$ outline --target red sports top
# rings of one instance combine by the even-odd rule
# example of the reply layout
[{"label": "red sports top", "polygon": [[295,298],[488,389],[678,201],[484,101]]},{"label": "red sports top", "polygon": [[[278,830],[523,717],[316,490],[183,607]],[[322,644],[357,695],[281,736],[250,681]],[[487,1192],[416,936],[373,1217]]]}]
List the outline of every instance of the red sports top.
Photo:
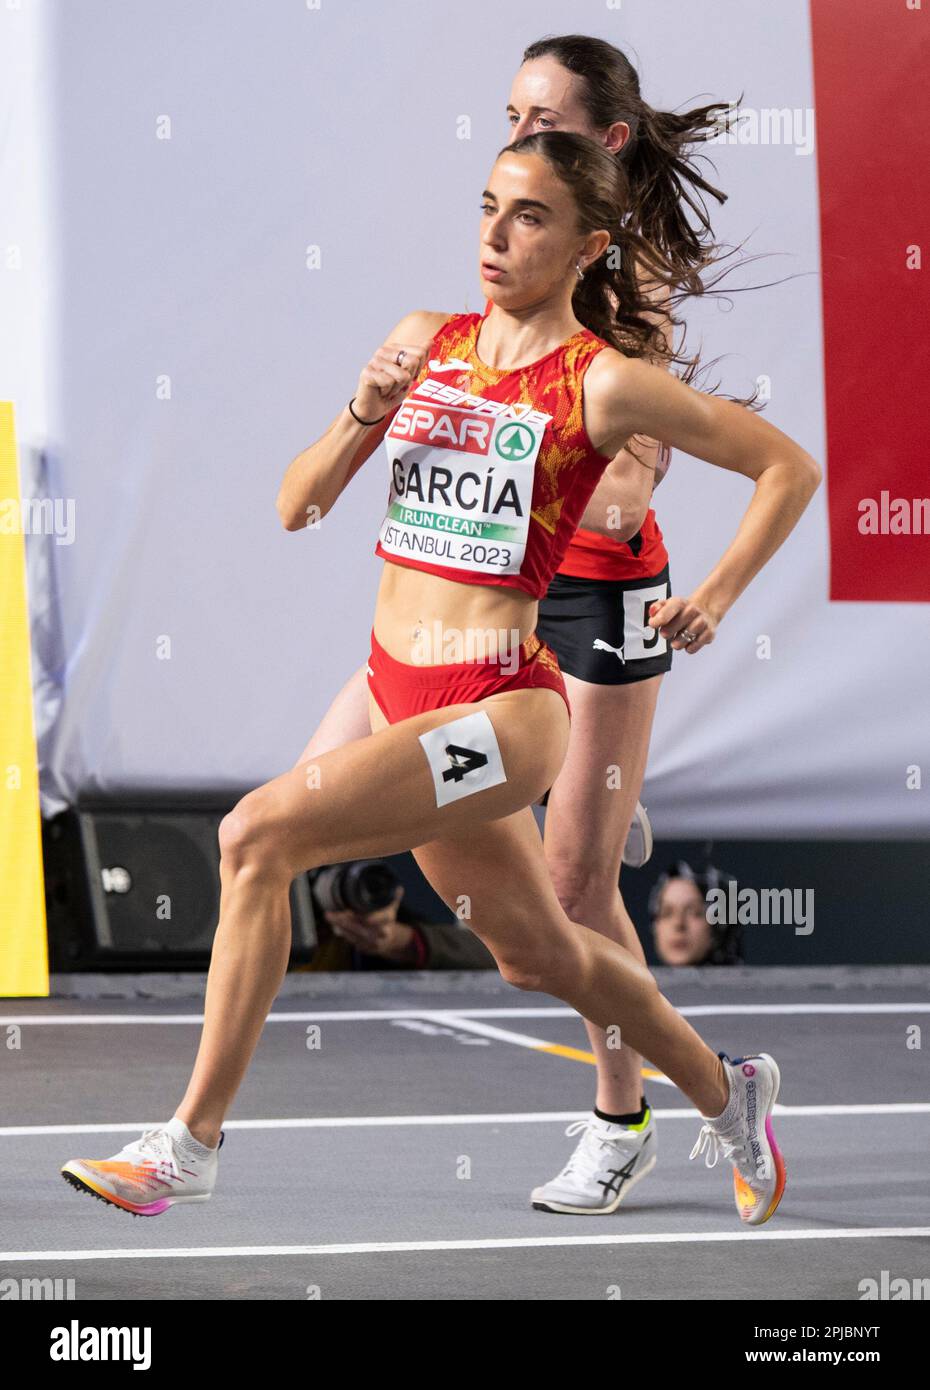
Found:
[{"label": "red sports top", "polygon": [[[557,572],[566,576],[597,580],[627,580],[639,578],[649,579],[660,573],[668,563],[668,553],[653,510],[650,508],[638,533],[627,542],[621,542],[609,536],[579,527],[571,537]],[[487,300],[482,317],[486,317],[494,301]]]},{"label": "red sports top", "polygon": [[472,313],[451,316],[432,339],[427,362],[384,435],[391,471],[391,488],[376,551],[384,559],[460,582],[516,587],[540,599],[545,593],[610,457],[595,450],[584,428],[581,385],[589,363],[608,343],[585,328],[536,362],[505,372],[481,362],[474,348],[484,316]]},{"label": "red sports top", "polygon": [[650,578],[660,573],[668,563],[668,554],[654,512],[650,508],[639,531],[629,542],[620,542],[606,535],[579,528],[571,539],[557,573],[567,576],[598,580],[623,580],[639,578]]}]

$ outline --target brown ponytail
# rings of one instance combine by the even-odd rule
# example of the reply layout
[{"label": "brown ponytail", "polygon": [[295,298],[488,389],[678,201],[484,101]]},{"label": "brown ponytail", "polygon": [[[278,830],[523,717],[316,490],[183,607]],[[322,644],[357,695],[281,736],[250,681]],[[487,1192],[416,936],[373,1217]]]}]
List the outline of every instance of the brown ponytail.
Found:
[{"label": "brown ponytail", "polygon": [[573,292],[572,307],[579,321],[627,356],[663,358],[672,361],[681,361],[664,342],[665,325],[657,322],[653,303],[644,291],[644,284],[668,286],[674,282],[675,270],[661,251],[632,228],[623,213],[629,204],[629,183],[621,165],[607,149],[589,137],[561,130],[540,132],[522,138],[504,147],[497,157],[529,154],[541,157],[573,196],[579,232],[610,230],[611,242],[605,253],[588,266]]},{"label": "brown ponytail", "polygon": [[[612,239],[606,251],[589,266],[573,290],[572,308],[579,321],[626,356],[647,358],[677,367],[682,381],[692,382],[700,366],[699,355],[689,356],[674,347],[668,325],[678,326],[670,307],[688,292],[678,287],[678,271],[665,252],[631,226],[629,215],[630,187],[623,165],[601,144],[586,136],[556,129],[526,136],[502,148],[497,157],[531,154],[542,158],[573,196],[579,233],[608,230]],[[658,286],[669,293],[661,314],[657,314],[652,294]],[[754,402],[758,391],[749,397],[728,397],[748,406]],[[703,388],[716,392],[717,386]]]},{"label": "brown ponytail", "polygon": [[543,38],[524,51],[523,62],[549,56],[580,79],[579,94],[593,128],[600,131],[619,121],[630,125],[630,138],[615,157],[627,175],[628,196],[625,212],[627,225],[658,249],[671,270],[673,287],[687,294],[702,294],[701,271],[719,258],[705,198],[724,204],[727,195],[704,178],[697,166],[694,149],[729,128],[731,105],[718,102],[678,114],[654,109],[641,97],[639,75],[623,52],[604,40],[578,34]]}]

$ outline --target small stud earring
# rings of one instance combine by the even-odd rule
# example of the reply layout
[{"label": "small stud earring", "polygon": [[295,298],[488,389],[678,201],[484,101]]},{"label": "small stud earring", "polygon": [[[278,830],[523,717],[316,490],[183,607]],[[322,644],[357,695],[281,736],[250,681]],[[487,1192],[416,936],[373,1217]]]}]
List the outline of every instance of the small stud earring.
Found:
[{"label": "small stud earring", "polygon": [[584,279],[584,273],[580,267],[577,261],[576,264],[576,272],[580,281]]}]

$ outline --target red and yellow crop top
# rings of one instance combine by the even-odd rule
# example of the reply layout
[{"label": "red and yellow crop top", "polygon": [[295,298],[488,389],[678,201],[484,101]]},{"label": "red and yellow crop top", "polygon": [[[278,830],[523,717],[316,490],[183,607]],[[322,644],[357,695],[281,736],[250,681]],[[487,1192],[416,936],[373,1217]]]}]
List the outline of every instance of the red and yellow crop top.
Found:
[{"label": "red and yellow crop top", "polygon": [[390,467],[390,494],[375,553],[386,560],[461,582],[516,587],[540,599],[545,593],[610,457],[595,450],[583,424],[582,382],[589,363],[608,343],[585,328],[536,362],[507,371],[490,368],[478,358],[475,347],[483,316],[472,313],[451,316],[432,339],[426,363],[384,436]]}]

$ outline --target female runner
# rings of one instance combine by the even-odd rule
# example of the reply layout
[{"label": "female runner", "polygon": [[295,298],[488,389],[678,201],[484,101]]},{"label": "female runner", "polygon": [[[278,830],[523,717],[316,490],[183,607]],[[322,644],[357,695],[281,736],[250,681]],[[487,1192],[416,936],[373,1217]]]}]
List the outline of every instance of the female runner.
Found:
[{"label": "female runner", "polygon": [[[548,797],[544,841],[550,876],[567,916],[617,941],[645,966],[644,950],[618,888],[625,841],[638,807],[658,693],[675,648],[694,654],[714,640],[716,627],[736,597],[737,568],[726,557],[687,599],[671,595],[667,550],[631,456],[622,450],[615,466],[604,473],[539,607],[538,634],[556,653],[573,709],[567,756]],[[723,106],[700,107],[683,114],[656,111],[643,101],[636,72],[620,49],[596,37],[570,35],[544,39],[526,48],[506,106],[514,139],[551,128],[579,132],[599,141],[621,163],[629,189],[627,221],[662,252],[672,288],[700,293],[699,271],[714,259],[713,237],[701,196],[725,197],[702,178],[690,155],[718,128]],[[597,1065],[596,1103],[591,1117],[568,1128],[582,1134],[563,1171],[531,1192],[532,1205],[547,1211],[608,1215],[656,1164],[657,1128],[642,1091],[642,1059],[633,1047],[612,1048],[603,1030],[589,1020],[585,1024]],[[370,732],[366,664],[362,664],[342,689],[299,758],[298,766]],[[640,437],[636,455],[659,481],[668,465],[668,450]],[[670,330],[667,295],[653,292],[654,322]],[[691,644],[684,640],[689,629],[700,634]],[[620,768],[620,777],[606,775],[608,768]]]},{"label": "female runner", "polygon": [[[613,940],[567,918],[552,885],[531,805],[555,780],[568,744],[569,702],[554,654],[535,635],[537,606],[602,473],[633,434],[644,433],[756,480],[756,492],[729,553],[739,592],[787,537],[819,482],[819,468],[806,452],[776,428],[733,403],[706,396],[641,360],[648,338],[612,326],[610,246],[658,265],[647,243],[614,221],[626,198],[621,168],[602,146],[574,134],[552,132],[523,138],[497,157],[485,195],[480,256],[488,316],[410,314],[362,372],[355,398],[288,471],[278,507],[289,530],[301,527],[309,504],[325,516],[385,432],[393,485],[377,548],[385,559],[369,656],[372,733],[317,758],[311,778],[296,767],[247,795],[221,823],[221,905],[207,985],[203,1033],[190,1083],[175,1116],[107,1160],[70,1160],[61,1170],[70,1183],[135,1214],[156,1215],[174,1203],[208,1200],[215,1184],[223,1120],[242,1080],[287,966],[290,947],[289,887],[295,875],[321,864],[413,850],[426,877],[452,907],[470,901],[472,922],[510,983],[554,995],[661,1067],[706,1118],[693,1152],[732,1161],[737,1212],[750,1225],[768,1220],[780,1200],[786,1174],[769,1122],[779,1083],[778,1067],[767,1054],[733,1060],[711,1051],[659,991],[650,973]],[[424,627],[447,634],[517,633],[518,646],[452,665],[415,665],[406,660]],[[579,322],[572,303],[581,276],[590,276],[586,304],[601,300],[599,319],[623,351]]]}]

